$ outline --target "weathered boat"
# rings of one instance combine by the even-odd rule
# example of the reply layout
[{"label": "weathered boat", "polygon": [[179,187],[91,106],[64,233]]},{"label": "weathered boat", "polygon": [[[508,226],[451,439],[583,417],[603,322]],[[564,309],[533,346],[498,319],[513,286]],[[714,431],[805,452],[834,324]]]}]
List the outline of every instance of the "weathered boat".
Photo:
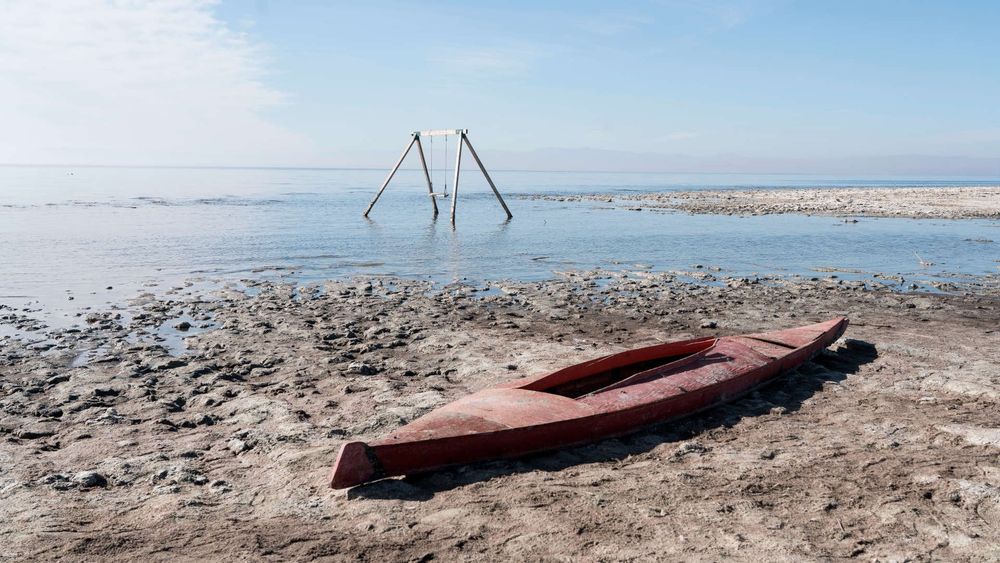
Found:
[{"label": "weathered boat", "polygon": [[653,423],[679,418],[728,401],[800,365],[842,336],[849,321],[843,316],[825,322],[791,329],[741,336],[710,337],[666,343],[609,355],[543,375],[514,381],[480,391],[428,413],[380,440],[369,444],[354,440],[343,445],[329,478],[333,488],[345,488],[390,476],[411,474],[472,462],[517,456],[622,435]]}]

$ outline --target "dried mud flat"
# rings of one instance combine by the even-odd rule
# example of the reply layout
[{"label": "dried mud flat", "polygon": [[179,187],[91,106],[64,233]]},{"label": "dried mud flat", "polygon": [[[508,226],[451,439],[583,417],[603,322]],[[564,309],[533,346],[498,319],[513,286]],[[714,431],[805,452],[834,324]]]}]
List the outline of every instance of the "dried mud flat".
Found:
[{"label": "dried mud flat", "polygon": [[860,187],[836,188],[781,188],[680,191],[636,194],[549,196],[531,196],[535,198],[565,201],[594,201],[612,204],[634,210],[678,210],[690,213],[705,214],[746,215],[796,214],[846,216],[961,219],[978,218],[1000,218],[1000,186],[980,187],[928,187],[911,188],[891,187],[870,188]]},{"label": "dried mud flat", "polygon": [[[304,289],[259,283],[250,294],[232,291],[209,295],[190,290],[138,302],[125,310],[91,314],[81,330],[49,330],[9,307],[0,310],[3,326],[18,326],[40,343],[7,337],[0,344],[0,559],[35,560],[430,560],[825,560],[987,560],[1000,558],[1000,293],[995,279],[961,295],[904,294],[837,279],[734,279],[716,275],[711,285],[670,273],[573,273],[548,282],[434,289],[421,282],[383,279],[353,280]],[[619,439],[513,461],[486,463],[335,492],[324,483],[339,444],[347,438],[373,438],[450,400],[485,386],[634,346],[702,334],[729,334],[801,325],[842,313],[852,318],[848,334],[813,362],[734,403]],[[148,337],[180,318],[216,328],[189,337],[187,354],[173,357]]]}]

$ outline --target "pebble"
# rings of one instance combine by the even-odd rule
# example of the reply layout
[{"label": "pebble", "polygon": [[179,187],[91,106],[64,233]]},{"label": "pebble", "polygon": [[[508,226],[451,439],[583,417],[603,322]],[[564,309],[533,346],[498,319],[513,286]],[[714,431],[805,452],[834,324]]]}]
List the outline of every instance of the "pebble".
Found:
[{"label": "pebble", "polygon": [[700,328],[712,329],[717,328],[718,324],[717,321],[713,320],[702,320],[700,326]]}]

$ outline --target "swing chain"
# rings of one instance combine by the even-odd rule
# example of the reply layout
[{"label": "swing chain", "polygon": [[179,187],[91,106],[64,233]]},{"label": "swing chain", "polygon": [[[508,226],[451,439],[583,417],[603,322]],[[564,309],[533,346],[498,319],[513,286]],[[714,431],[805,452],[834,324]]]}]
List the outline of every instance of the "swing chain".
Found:
[{"label": "swing chain", "polygon": [[444,192],[443,190],[444,197],[448,197],[448,185],[447,181],[448,175],[448,135],[444,135],[445,147],[444,145],[445,150],[444,153],[445,157],[444,166]]},{"label": "swing chain", "polygon": [[430,154],[429,161],[431,192],[431,197],[449,197],[448,186],[448,134],[444,134],[444,149],[444,157],[443,172],[444,170],[443,192],[435,192],[435,186],[439,185],[437,181],[438,172],[434,165],[434,135],[429,135],[430,142],[429,149]]}]

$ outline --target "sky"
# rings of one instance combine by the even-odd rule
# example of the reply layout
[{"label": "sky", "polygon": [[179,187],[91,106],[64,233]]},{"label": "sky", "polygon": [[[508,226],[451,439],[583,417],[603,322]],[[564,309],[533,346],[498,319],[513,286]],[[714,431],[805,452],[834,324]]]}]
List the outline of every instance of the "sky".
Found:
[{"label": "sky", "polygon": [[381,167],[390,165],[415,129],[466,128],[487,165],[494,168],[697,172],[828,173],[861,175],[1000,176],[1000,2],[721,0],[511,2],[204,1],[0,0],[0,163],[130,165]]}]

